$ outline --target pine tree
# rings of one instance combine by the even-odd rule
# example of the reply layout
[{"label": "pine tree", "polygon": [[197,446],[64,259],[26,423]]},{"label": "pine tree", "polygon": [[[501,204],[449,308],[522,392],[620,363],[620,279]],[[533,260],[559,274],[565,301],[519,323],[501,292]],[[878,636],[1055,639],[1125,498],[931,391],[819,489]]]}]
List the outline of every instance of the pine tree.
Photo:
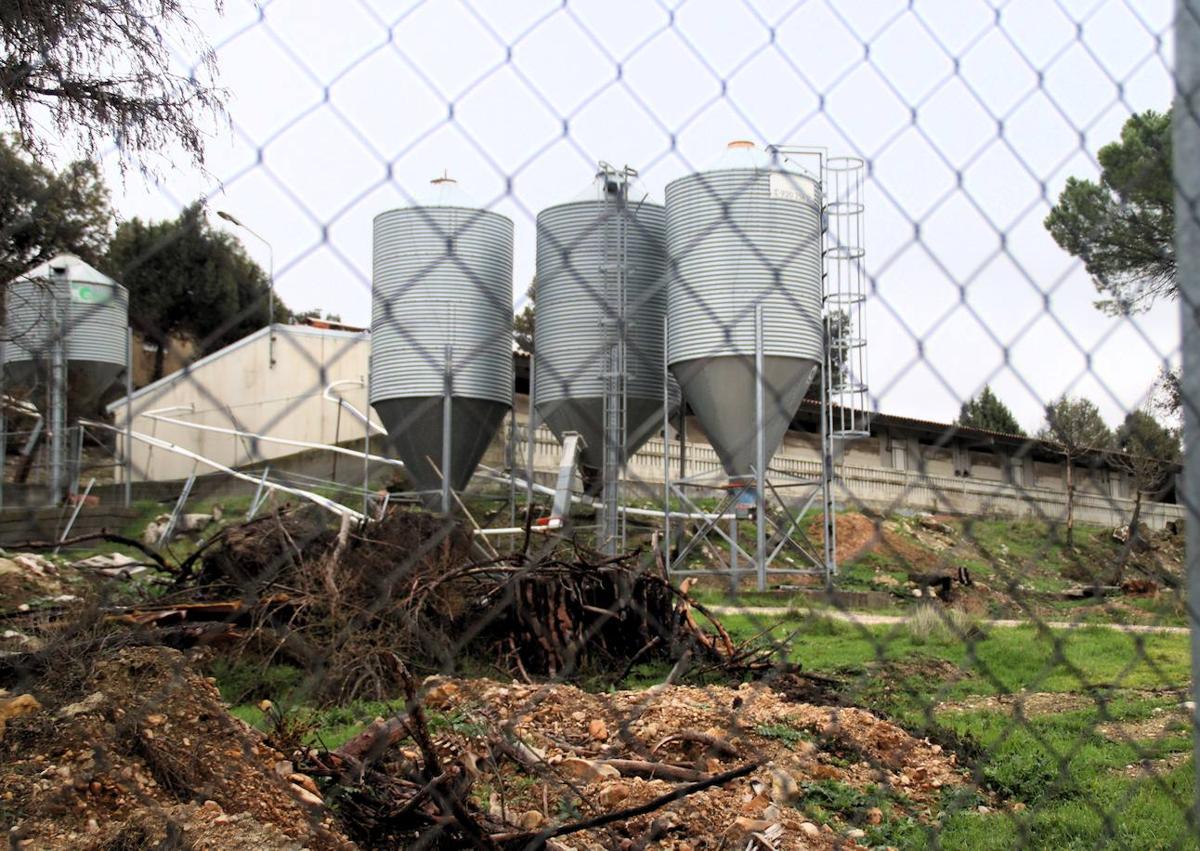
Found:
[{"label": "pine tree", "polygon": [[962,404],[957,424],[962,426],[1015,435],[1025,434],[1012,412],[993,392],[989,386],[985,386],[979,395]]}]

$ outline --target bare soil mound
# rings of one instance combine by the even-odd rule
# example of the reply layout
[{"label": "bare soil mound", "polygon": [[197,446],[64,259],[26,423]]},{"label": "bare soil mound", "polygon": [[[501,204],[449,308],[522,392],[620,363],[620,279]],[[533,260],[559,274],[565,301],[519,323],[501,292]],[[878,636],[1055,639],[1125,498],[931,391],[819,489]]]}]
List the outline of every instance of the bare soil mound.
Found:
[{"label": "bare soil mound", "polygon": [[274,849],[350,847],[330,826],[329,814],[297,791],[287,761],[256,733],[228,714],[214,685],[192,670],[182,654],[171,649],[143,647],[101,653],[79,689],[68,695],[55,687],[53,670],[44,675],[45,688],[32,687],[30,695],[42,705],[8,720],[0,741],[0,784],[5,824],[15,848],[125,849],[161,847]]},{"label": "bare soil mound", "polygon": [[[970,785],[970,778],[951,753],[863,710],[796,704],[760,683],[736,688],[672,686],[598,694],[563,685],[502,684],[486,680],[434,679],[426,682],[424,705],[443,775],[459,765],[472,787],[466,799],[503,848],[523,847],[539,835],[559,849],[657,848],[669,850],[743,848],[757,836],[774,843],[751,846],[782,849],[870,846],[871,832],[884,829],[884,819],[927,818],[946,790]],[[422,758],[420,745],[404,737],[377,761],[361,783],[337,790],[339,812],[358,812],[356,840],[366,847],[406,847],[424,833],[419,818],[434,819],[435,805],[411,805],[413,791],[396,788],[383,778],[411,777]],[[408,833],[387,813],[409,813]]]}]

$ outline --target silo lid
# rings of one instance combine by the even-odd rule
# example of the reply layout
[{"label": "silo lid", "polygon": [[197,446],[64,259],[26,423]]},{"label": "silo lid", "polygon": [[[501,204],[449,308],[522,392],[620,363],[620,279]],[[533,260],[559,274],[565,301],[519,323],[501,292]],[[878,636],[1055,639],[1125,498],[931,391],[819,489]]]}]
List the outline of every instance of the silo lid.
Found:
[{"label": "silo lid", "polygon": [[444,172],[441,176],[433,178],[426,189],[417,195],[414,206],[423,207],[450,207],[477,208],[478,204],[462,189],[457,180],[449,176],[448,172]]},{"label": "silo lid", "polygon": [[[613,174],[607,174],[603,171],[598,171],[591,182],[580,192],[568,199],[565,203],[576,203],[598,201],[604,201],[609,192],[609,184],[614,180],[623,177],[619,173]],[[651,197],[644,184],[635,176],[625,177],[629,186],[628,197],[631,204],[639,204],[645,202],[653,204],[660,204],[657,200]]]},{"label": "silo lid", "polygon": [[111,286],[118,286],[117,282],[93,267],[75,255],[64,253],[56,256],[38,265],[18,276],[17,280],[25,279],[30,280],[59,279],[82,283],[103,284]]},{"label": "silo lid", "polygon": [[730,142],[720,156],[704,170],[707,171],[718,171],[752,169],[759,171],[784,172],[801,175],[815,181],[819,179],[808,170],[781,154],[772,154],[749,140],[735,140]]}]

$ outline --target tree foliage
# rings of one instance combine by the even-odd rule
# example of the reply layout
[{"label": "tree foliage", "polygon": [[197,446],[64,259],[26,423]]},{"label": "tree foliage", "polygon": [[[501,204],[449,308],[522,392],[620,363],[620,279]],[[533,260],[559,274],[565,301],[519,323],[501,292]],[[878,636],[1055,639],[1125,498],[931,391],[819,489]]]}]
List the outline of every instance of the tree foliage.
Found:
[{"label": "tree foliage", "polygon": [[1110,313],[1121,314],[1147,309],[1158,299],[1176,297],[1176,275],[1170,115],[1151,111],[1130,117],[1123,126],[1120,139],[1101,148],[1097,155],[1101,170],[1099,182],[1071,177],[1044,223],[1058,245],[1083,261],[1099,292],[1105,297],[1096,305]]},{"label": "tree foliage", "polygon": [[58,173],[34,161],[0,134],[0,282],[6,283],[18,275],[60,253],[73,253],[95,266],[103,254],[113,225],[108,191],[94,163],[87,161],[73,162]]},{"label": "tree foliage", "polygon": [[1066,473],[1066,543],[1073,546],[1075,481],[1075,463],[1080,456],[1110,449],[1113,442],[1112,432],[1102,418],[1095,404],[1083,397],[1069,398],[1065,395],[1045,406],[1046,425],[1039,434],[1040,438],[1055,445],[1064,457]]},{"label": "tree foliage", "polygon": [[[830,356],[831,385],[835,388],[840,386],[845,387],[855,380],[854,369],[855,350],[850,346],[850,339],[853,333],[852,320],[850,313],[842,308],[829,313],[823,320],[823,334]],[[806,392],[805,399],[812,401],[819,401],[822,393],[821,379],[819,373],[814,373],[813,380]]]},{"label": "tree foliage", "polygon": [[[200,203],[194,203],[173,220],[147,222],[134,218],[119,225],[100,268],[130,289],[131,321],[162,349],[169,335],[182,333],[197,337],[202,352],[213,351],[268,323],[269,280],[265,272],[247,254],[236,238],[211,226]],[[276,300],[276,321],[288,322],[291,314]],[[161,363],[156,365],[156,378],[161,369]]]},{"label": "tree foliage", "polygon": [[1088,399],[1080,397],[1071,398],[1065,395],[1045,406],[1046,423],[1039,437],[1057,445],[1064,453],[1076,458],[1085,453],[1109,449],[1113,442],[1113,434],[1101,416],[1096,405]]},{"label": "tree foliage", "polygon": [[[200,115],[218,115],[223,109],[224,94],[206,82],[215,71],[214,59],[188,15],[194,7],[180,0],[24,0],[0,3],[0,114],[18,131],[23,145],[42,153],[54,136],[73,140],[90,154],[103,139],[114,138],[125,153],[146,154],[177,144],[197,162],[202,162],[204,133],[197,120]],[[200,54],[201,60],[188,74],[175,72],[171,45],[182,45],[187,53]]]},{"label": "tree foliage", "polygon": [[1115,464],[1129,473],[1135,488],[1142,492],[1155,494],[1167,484],[1171,472],[1179,461],[1181,454],[1181,443],[1179,430],[1166,428],[1146,410],[1135,410],[1128,413],[1114,435],[1114,448],[1118,451],[1111,457]]},{"label": "tree foliage", "polygon": [[534,353],[536,276],[528,288],[525,305],[521,311],[514,316],[513,325],[513,332],[514,340],[521,350],[528,353]]},{"label": "tree foliage", "polygon": [[968,427],[1014,435],[1025,435],[1012,412],[993,392],[989,386],[985,386],[978,396],[970,399],[962,404],[957,424]]}]

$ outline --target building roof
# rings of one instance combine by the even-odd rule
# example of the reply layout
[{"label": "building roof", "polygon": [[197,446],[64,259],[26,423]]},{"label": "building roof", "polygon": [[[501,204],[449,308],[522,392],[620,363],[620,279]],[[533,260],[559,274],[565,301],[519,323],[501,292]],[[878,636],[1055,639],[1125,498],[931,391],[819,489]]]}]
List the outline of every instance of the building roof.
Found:
[{"label": "building roof", "polygon": [[[198,370],[225,357],[242,348],[267,337],[272,326],[264,326],[224,347],[192,362],[183,368],[168,374],[134,391],[128,401],[133,401],[156,392],[169,386]],[[283,325],[277,324],[273,327],[277,338],[281,336],[321,336],[340,339],[367,339],[370,332],[362,331],[354,332],[343,330],[304,325]],[[122,396],[104,407],[109,414],[114,413],[126,404],[126,397]]]}]

